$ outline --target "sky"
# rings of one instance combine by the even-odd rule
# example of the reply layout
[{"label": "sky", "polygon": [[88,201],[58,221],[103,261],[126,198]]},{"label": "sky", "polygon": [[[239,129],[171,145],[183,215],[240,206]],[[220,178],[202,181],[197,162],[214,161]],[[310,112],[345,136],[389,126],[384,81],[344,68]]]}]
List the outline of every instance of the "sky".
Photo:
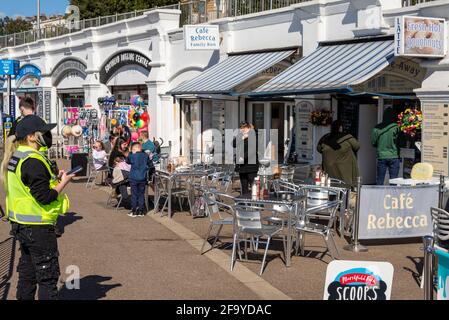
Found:
[{"label": "sky", "polygon": [[[18,16],[31,16],[36,15],[37,11],[37,0],[0,0],[0,16],[5,16],[5,15],[13,17]],[[40,0],[41,4],[41,14],[51,15],[64,13],[67,6],[68,6],[69,0]]]}]

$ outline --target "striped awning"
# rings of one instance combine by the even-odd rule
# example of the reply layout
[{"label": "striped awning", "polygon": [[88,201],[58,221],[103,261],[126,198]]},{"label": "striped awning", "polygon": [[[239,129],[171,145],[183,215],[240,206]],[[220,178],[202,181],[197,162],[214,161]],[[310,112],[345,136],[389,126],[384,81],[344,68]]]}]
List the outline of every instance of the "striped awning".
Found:
[{"label": "striped awning", "polygon": [[394,56],[394,45],[393,40],[372,40],[368,42],[353,42],[337,44],[327,44],[321,45],[311,54],[303,58],[277,76],[267,82],[249,94],[250,96],[273,95],[300,94],[327,92],[352,92],[351,86],[361,83],[369,79],[376,74],[389,65]]},{"label": "striped awning", "polygon": [[223,61],[213,66],[194,79],[186,81],[168,92],[168,94],[176,95],[187,94],[234,94],[234,88],[249,79],[268,68],[282,61],[294,53],[294,50],[270,52],[231,55]]}]

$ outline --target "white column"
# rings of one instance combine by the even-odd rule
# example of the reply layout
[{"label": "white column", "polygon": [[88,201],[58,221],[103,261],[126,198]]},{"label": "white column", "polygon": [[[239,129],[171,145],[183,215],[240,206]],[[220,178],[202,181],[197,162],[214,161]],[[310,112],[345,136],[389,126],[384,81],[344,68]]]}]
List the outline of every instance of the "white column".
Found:
[{"label": "white column", "polygon": [[99,82],[99,72],[96,70],[86,70],[87,76],[83,85],[84,93],[84,101],[85,105],[90,105],[94,108],[100,113],[100,108],[98,104],[98,98],[107,96],[111,94],[107,86]]},{"label": "white column", "polygon": [[177,105],[172,96],[163,94],[166,85],[166,81],[147,81],[149,106],[148,105],[148,110],[150,117],[149,133],[150,137],[163,138],[165,146],[168,146],[171,141],[172,147],[172,156],[176,156],[179,155],[180,147],[180,138],[179,117],[179,105]]}]

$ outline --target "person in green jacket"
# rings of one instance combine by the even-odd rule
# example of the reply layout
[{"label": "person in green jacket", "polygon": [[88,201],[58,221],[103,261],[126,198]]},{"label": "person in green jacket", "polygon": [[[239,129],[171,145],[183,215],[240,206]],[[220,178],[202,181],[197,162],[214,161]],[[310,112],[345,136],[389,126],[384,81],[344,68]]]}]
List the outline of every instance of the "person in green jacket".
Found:
[{"label": "person in green jacket", "polygon": [[356,186],[359,173],[356,154],[360,147],[359,142],[350,134],[343,132],[343,127],[341,121],[337,120],[331,124],[331,132],[323,136],[320,140],[317,147],[318,152],[322,153],[323,170],[332,178],[338,179],[345,182],[345,184],[352,187]]},{"label": "person in green jacket", "polygon": [[390,179],[398,178],[400,168],[399,141],[400,131],[396,121],[397,116],[392,108],[388,108],[384,110],[383,121],[373,128],[371,139],[372,145],[377,148],[377,166],[376,185],[384,185],[385,176],[388,169]]}]

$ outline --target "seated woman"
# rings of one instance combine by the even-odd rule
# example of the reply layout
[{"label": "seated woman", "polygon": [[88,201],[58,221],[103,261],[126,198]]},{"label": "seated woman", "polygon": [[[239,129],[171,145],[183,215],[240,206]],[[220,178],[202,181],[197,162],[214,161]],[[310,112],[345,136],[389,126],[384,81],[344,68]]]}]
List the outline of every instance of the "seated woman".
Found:
[{"label": "seated woman", "polygon": [[108,165],[110,169],[108,177],[111,178],[112,176],[112,172],[114,165],[114,161],[117,157],[121,157],[126,158],[127,156],[128,148],[128,144],[126,140],[122,138],[117,138],[115,141],[113,148],[109,156],[109,158]]},{"label": "seated woman", "polygon": [[96,141],[93,145],[92,158],[93,156],[93,163],[96,170],[99,170],[103,168],[107,165],[108,159],[107,153],[106,153],[103,142],[99,141]]},{"label": "seated woman", "polygon": [[130,170],[130,165],[128,165],[123,157],[117,157],[114,159],[113,166],[114,168],[112,174],[112,184],[115,188],[116,193],[120,195],[122,199],[121,206],[127,209],[131,209],[131,199],[128,193],[127,188],[129,184],[128,178]]}]

